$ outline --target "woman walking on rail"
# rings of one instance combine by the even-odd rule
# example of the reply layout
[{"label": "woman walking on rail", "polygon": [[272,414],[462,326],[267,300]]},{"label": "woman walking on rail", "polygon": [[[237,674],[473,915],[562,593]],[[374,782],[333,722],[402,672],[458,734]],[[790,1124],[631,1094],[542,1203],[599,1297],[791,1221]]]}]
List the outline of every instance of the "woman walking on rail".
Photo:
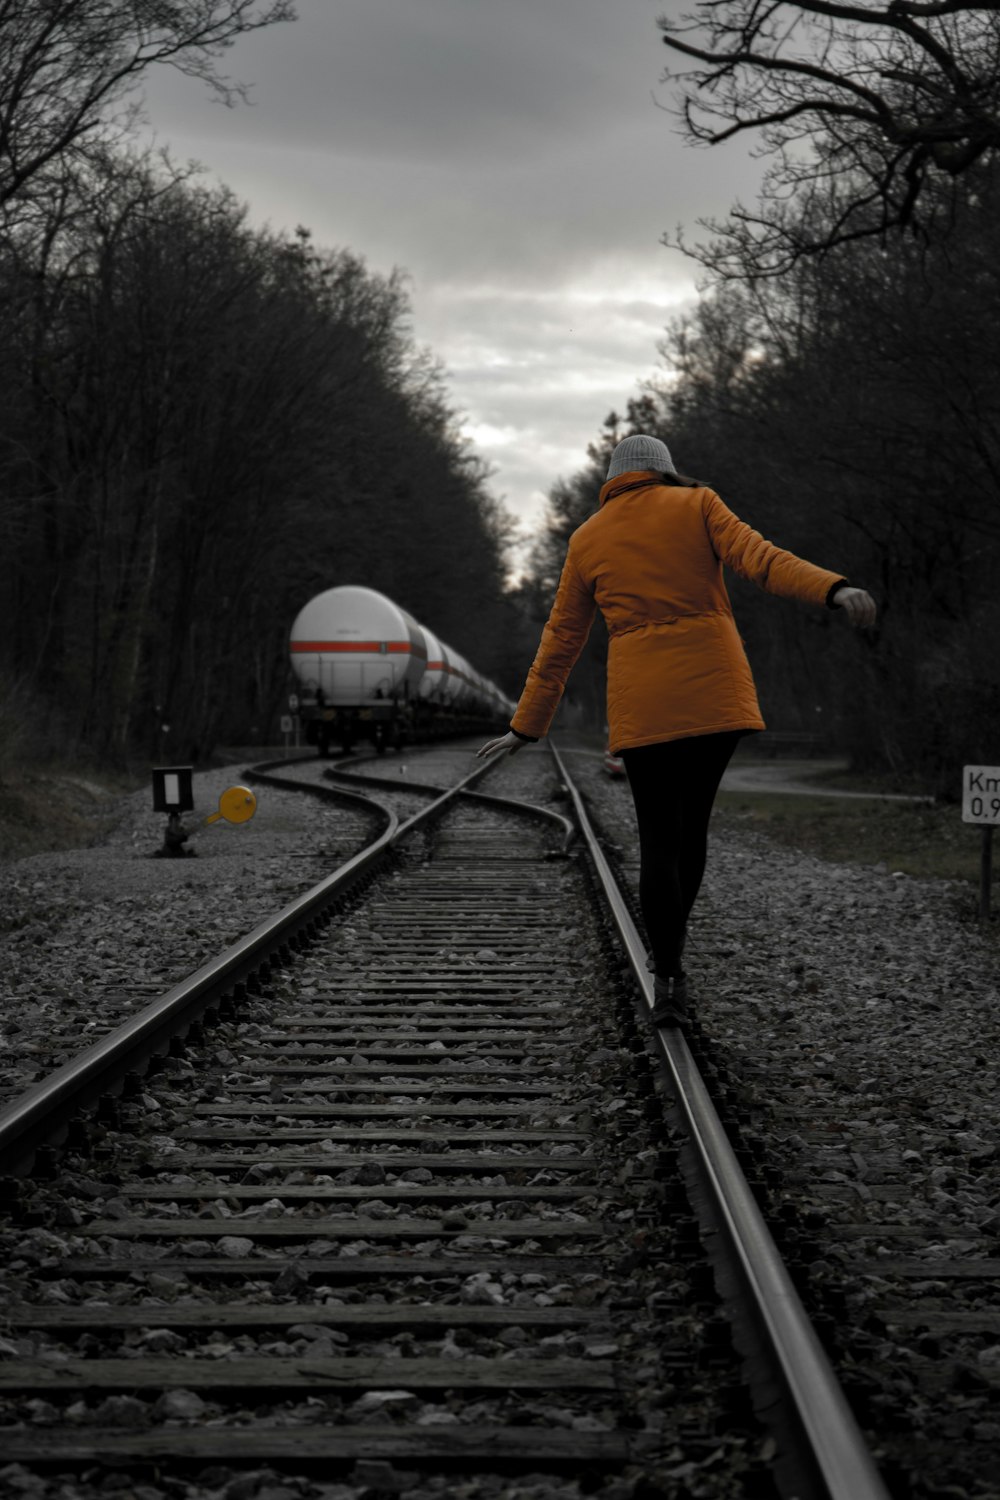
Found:
[{"label": "woman walking on rail", "polygon": [[572,534],[557,594],[508,733],[483,745],[479,757],[504,749],[510,753],[546,734],[570,672],[585,643],[598,607],[609,629],[608,710],[611,749],[623,759],[635,806],[640,844],[640,904],[652,951],[656,1024],[684,1024],[688,990],[682,960],[687,921],[704,874],[709,816],[722,775],[741,735],[766,728],[723,579],[723,564],[775,595],[841,610],[854,627],[874,624],[875,600],[840,576],[776,547],[735,516],[711,489],[677,474],[665,443],[646,434],[624,438],[613,451],[598,510]]}]

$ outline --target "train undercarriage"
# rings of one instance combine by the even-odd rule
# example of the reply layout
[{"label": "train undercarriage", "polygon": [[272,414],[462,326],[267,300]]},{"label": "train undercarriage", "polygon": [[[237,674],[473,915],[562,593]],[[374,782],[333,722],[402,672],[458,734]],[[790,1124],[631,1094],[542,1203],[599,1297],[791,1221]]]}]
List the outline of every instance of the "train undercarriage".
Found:
[{"label": "train undercarriage", "polygon": [[303,704],[300,713],[306,742],[315,746],[321,756],[330,756],[336,749],[347,755],[361,742],[371,743],[378,754],[440,739],[488,731],[497,727],[507,727],[500,720],[483,713],[421,703],[389,702],[347,708]]}]

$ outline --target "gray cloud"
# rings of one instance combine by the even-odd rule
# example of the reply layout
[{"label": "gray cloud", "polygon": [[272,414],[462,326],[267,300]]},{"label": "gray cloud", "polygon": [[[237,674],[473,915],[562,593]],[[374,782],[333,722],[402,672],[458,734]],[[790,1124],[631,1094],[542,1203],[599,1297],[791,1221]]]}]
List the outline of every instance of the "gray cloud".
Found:
[{"label": "gray cloud", "polygon": [[659,82],[666,54],[654,25],[662,0],[338,0],[299,0],[300,22],[249,37],[231,53],[230,72],[252,84],[253,107],[224,110],[191,81],[167,71],[149,83],[148,106],[152,126],[180,157],[196,157],[249,202],[253,218],[280,227],[308,224],[320,244],[348,245],[378,270],[400,265],[411,273],[415,335],[446,361],[454,401],[484,455],[497,466],[496,487],[527,526],[538,524],[543,494],[557,477],[577,467],[610,406],[620,406],[656,363],[656,342],[672,312],[695,290],[692,263],[658,244],[663,231],[725,210],[734,197],[753,198],[759,171],[742,143],[714,153],[683,148]]}]

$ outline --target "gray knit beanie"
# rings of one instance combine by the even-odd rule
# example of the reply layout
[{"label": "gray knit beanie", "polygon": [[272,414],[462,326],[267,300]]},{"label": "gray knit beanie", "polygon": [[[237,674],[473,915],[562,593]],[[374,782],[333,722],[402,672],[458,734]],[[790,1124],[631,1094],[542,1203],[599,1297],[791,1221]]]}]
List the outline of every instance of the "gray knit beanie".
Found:
[{"label": "gray knit beanie", "polygon": [[673,462],[668,448],[660,439],[644,434],[627,436],[618,443],[612,454],[606,478],[609,480],[623,473],[646,470],[675,472]]}]

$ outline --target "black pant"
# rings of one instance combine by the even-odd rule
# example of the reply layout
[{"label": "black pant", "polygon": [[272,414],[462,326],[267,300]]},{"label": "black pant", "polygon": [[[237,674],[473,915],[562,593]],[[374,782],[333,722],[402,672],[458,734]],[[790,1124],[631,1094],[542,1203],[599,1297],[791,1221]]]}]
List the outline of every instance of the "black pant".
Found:
[{"label": "black pant", "polygon": [[658,975],[665,978],[681,972],[681,953],[687,920],[701,884],[707,856],[707,829],[712,806],[721,778],[743,731],[731,731],[664,742],[621,751],[636,809],[640,846],[640,904]]}]

